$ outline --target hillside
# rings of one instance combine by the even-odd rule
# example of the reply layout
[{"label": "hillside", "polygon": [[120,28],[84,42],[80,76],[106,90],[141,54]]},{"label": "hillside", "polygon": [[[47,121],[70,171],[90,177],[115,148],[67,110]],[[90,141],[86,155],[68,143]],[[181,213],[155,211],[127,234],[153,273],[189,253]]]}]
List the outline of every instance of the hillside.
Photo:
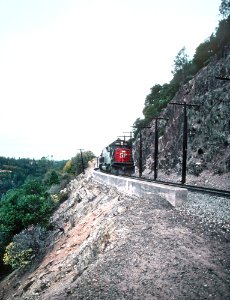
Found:
[{"label": "hillside", "polygon": [[[178,181],[181,179],[182,161],[183,128],[184,124],[184,106],[171,103],[183,104],[185,101],[187,104],[188,135],[187,160],[187,182],[213,186],[219,188],[225,188],[230,189],[230,100],[229,92],[230,88],[230,80],[221,80],[216,77],[226,78],[230,79],[230,45],[226,45],[221,53],[212,57],[210,63],[199,71],[190,81],[180,87],[178,92],[158,117],[166,119],[164,120],[158,120],[159,132],[159,172],[160,178],[167,178]],[[142,129],[143,149],[144,175],[153,178],[155,143],[155,119],[148,125],[150,128]],[[138,167],[139,151],[139,136],[135,142],[135,156],[136,164]]]},{"label": "hillside", "polygon": [[101,185],[93,181],[92,174],[93,163],[84,176],[80,175],[70,183],[64,193],[68,193],[68,198],[53,215],[52,222],[55,229],[50,232],[46,240],[45,252],[40,260],[34,263],[32,267],[25,272],[15,271],[0,283],[0,296],[2,300],[19,299],[39,299],[43,300],[74,299],[194,299],[229,299],[230,293],[229,262],[229,224],[228,219],[230,211],[229,200],[222,198],[205,199],[202,195],[190,196],[189,202],[178,208],[173,208],[162,198],[158,196],[141,198],[128,196],[110,187]]},{"label": "hillside", "polygon": [[[74,178],[59,195],[52,194],[52,198],[58,208],[52,216],[49,225],[43,228],[31,222],[21,233],[17,223],[16,237],[27,252],[19,251],[19,257],[12,251],[11,258],[27,263],[25,254],[33,253],[31,264],[14,271],[0,282],[0,300],[30,300],[93,299],[192,299],[196,300],[211,299],[230,299],[230,265],[229,252],[230,230],[230,204],[229,199],[207,195],[188,193],[188,200],[179,207],[173,207],[163,198],[158,195],[141,197],[126,195],[114,188],[97,183],[93,177],[94,160],[84,174],[78,175],[82,170],[79,156],[68,161],[64,168]],[[158,178],[181,182],[184,115],[183,103],[187,104],[188,134],[186,183],[225,189],[230,189],[230,57],[230,45],[226,44],[222,49],[209,59],[207,64],[185,84],[181,84],[174,97],[160,113],[158,122],[159,134]],[[17,163],[25,165],[16,168],[11,162],[5,163],[2,157],[1,187],[4,194],[10,187],[15,187],[25,180],[31,170],[40,176],[47,173],[45,161],[37,163],[20,159]],[[155,119],[148,124],[149,128],[141,129],[143,157],[143,176],[152,178],[154,174],[155,134]],[[140,132],[133,145],[136,170],[138,174],[140,136]],[[14,215],[9,214],[9,220],[14,221]],[[44,216],[35,209],[35,215]],[[48,183],[55,183],[51,179],[52,171]],[[2,237],[9,231],[1,231]]]}]

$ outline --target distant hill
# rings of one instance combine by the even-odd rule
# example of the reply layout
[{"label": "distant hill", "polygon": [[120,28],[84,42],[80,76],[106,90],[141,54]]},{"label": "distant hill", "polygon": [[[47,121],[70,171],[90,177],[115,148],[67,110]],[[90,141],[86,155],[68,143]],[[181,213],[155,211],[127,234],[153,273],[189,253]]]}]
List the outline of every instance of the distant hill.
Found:
[{"label": "distant hill", "polygon": [[24,183],[27,178],[38,178],[42,179],[48,170],[53,169],[58,170],[62,170],[66,162],[67,161],[54,161],[44,158],[37,160],[26,158],[21,158],[17,159],[13,158],[0,157],[0,197],[10,189],[18,187]]}]

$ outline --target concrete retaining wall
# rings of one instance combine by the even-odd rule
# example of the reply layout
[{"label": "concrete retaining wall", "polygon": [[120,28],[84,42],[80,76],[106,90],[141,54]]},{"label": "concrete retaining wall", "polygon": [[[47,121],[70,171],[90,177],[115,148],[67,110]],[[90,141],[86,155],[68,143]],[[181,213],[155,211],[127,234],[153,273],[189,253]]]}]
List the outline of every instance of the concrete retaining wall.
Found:
[{"label": "concrete retaining wall", "polygon": [[93,175],[94,180],[100,183],[112,186],[128,194],[132,195],[136,195],[142,197],[157,194],[161,195],[163,197],[174,206],[180,206],[183,202],[187,200],[187,189],[174,187],[160,184],[153,182],[146,182],[133,179],[124,177],[120,177],[99,172],[94,170]]}]

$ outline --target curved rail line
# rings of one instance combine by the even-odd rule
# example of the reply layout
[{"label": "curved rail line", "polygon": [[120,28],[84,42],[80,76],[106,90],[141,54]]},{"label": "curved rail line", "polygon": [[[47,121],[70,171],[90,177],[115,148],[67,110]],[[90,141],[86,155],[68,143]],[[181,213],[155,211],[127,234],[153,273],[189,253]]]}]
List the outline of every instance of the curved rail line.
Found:
[{"label": "curved rail line", "polygon": [[151,182],[167,185],[174,186],[182,188],[185,188],[190,191],[202,193],[207,193],[212,194],[217,196],[221,196],[225,197],[230,198],[230,191],[228,190],[224,190],[206,187],[200,186],[190,185],[186,184],[178,183],[167,181],[157,180],[149,179],[142,177],[133,176],[117,175],[111,174],[104,171],[99,170],[99,168],[95,168],[96,171],[99,171],[98,170],[109,175],[125,177],[128,177],[133,179],[142,181]]},{"label": "curved rail line", "polygon": [[[230,191],[226,190],[222,190],[213,188],[198,186],[191,185],[179,183],[165,181],[157,180],[151,180],[144,178],[143,179],[143,180],[153,182],[159,183],[161,184],[174,186],[188,189],[190,191],[196,192],[213,194],[217,196],[221,196],[228,197],[230,198]],[[133,177],[133,178],[138,179],[137,177]]]}]

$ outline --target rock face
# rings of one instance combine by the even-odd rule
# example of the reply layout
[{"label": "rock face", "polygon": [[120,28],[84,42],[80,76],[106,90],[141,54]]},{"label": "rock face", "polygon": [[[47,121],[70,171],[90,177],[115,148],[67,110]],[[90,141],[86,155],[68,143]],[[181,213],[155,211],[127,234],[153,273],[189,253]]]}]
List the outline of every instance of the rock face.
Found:
[{"label": "rock face", "polygon": [[[151,198],[147,196],[143,198],[124,195],[114,188],[93,182],[89,171],[85,176],[80,175],[70,183],[64,193],[69,195],[52,217],[52,223],[57,230],[50,231],[45,257],[23,273],[17,270],[0,282],[0,300],[22,300],[105,299],[194,299],[229,299],[230,294],[229,275],[229,250],[228,245],[230,229],[225,214],[230,212],[229,202],[224,199],[218,199],[218,205],[224,210],[220,218],[202,219],[206,212],[200,210],[199,197],[192,210],[190,202],[180,209],[172,208],[168,202],[156,195]],[[216,200],[214,199],[212,211],[216,211],[215,206]]]},{"label": "rock face", "polygon": [[[187,167],[188,174],[196,176],[202,175],[203,171],[208,171],[213,174],[229,174],[230,170],[230,81],[217,79],[216,77],[225,77],[230,78],[230,46],[226,48],[221,57],[216,57],[205,67],[196,74],[193,79],[181,87],[171,102],[182,103],[187,102],[188,136]],[[181,173],[182,159],[183,128],[184,122],[184,107],[180,105],[169,104],[160,116],[168,119],[168,121],[159,121],[159,131],[161,135],[159,139],[159,172],[163,171],[167,173]],[[154,167],[154,158],[155,120],[150,124],[151,128],[143,130],[143,158],[145,174],[151,174]],[[137,167],[138,165],[138,145],[139,141],[137,141],[135,155]]]}]

